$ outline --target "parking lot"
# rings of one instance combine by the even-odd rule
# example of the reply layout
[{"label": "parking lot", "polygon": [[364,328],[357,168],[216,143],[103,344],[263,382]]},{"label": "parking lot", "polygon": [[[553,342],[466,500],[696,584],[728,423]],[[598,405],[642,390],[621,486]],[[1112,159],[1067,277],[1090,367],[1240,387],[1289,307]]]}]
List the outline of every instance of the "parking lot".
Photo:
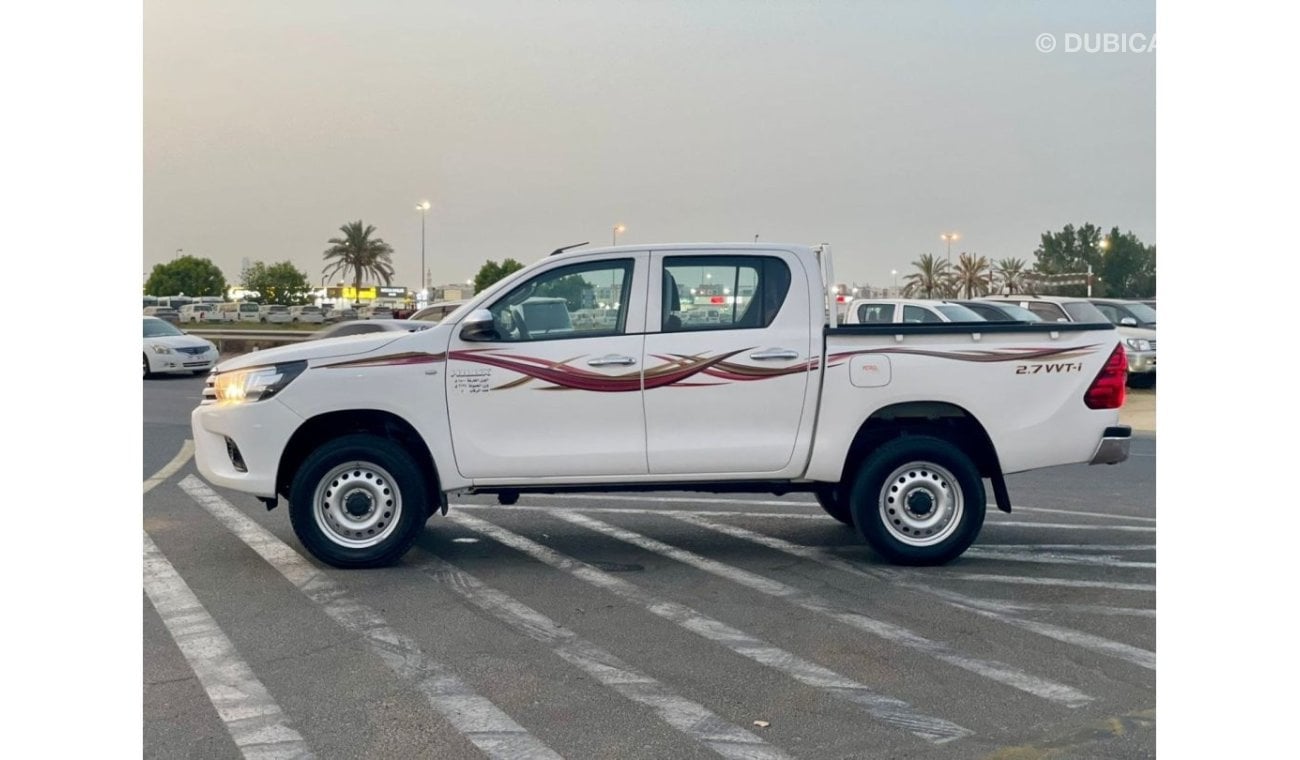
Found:
[{"label": "parking lot", "polygon": [[[1155,755],[1155,434],[1138,435],[1129,461],[1113,467],[1068,466],[1010,477],[1013,514],[992,511],[978,542],[960,560],[941,568],[894,568],[873,557],[853,531],[826,517],[811,498],[698,494],[530,496],[507,508],[484,496],[457,500],[447,517],[435,516],[401,565],[376,571],[337,571],[309,558],[295,539],[283,505],[270,513],[254,499],[210,487],[198,477],[188,456],[188,413],[199,400],[203,379],[184,377],[144,383],[144,750],[147,757],[537,757],[950,758],[1150,757]],[[1154,391],[1132,393],[1124,422],[1154,432]]]}]

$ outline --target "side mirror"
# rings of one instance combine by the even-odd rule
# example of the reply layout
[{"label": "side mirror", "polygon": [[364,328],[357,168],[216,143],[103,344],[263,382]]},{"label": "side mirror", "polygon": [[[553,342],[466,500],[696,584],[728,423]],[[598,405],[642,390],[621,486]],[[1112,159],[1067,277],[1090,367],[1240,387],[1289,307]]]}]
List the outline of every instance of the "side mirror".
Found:
[{"label": "side mirror", "polygon": [[469,342],[483,342],[499,340],[500,338],[496,330],[495,321],[491,312],[486,309],[477,309],[472,312],[462,321],[459,335],[462,340]]},{"label": "side mirror", "polygon": [[1124,317],[1120,319],[1120,325],[1125,326],[1137,326],[1138,323],[1136,319],[1132,317]]}]

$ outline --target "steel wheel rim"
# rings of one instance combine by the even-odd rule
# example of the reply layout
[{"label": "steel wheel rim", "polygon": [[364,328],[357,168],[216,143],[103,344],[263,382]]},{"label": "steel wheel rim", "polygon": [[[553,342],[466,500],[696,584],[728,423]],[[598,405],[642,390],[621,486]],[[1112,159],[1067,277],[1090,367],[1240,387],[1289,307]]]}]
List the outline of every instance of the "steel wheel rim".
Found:
[{"label": "steel wheel rim", "polygon": [[932,462],[915,461],[896,468],[883,484],[878,499],[880,520],[893,539],[910,546],[919,547],[933,546],[948,539],[957,530],[964,512],[964,498],[956,477],[948,470]]},{"label": "steel wheel rim", "polygon": [[402,513],[401,495],[390,473],[372,462],[354,461],[337,465],[318,481],[313,500],[313,516],[322,533],[332,542],[342,547],[360,549],[374,546],[382,542],[394,532]]}]

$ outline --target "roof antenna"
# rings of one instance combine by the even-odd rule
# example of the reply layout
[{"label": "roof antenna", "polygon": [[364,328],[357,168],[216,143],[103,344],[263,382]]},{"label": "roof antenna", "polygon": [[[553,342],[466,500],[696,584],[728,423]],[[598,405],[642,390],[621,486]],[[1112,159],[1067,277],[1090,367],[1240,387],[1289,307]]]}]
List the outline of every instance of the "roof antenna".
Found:
[{"label": "roof antenna", "polygon": [[555,249],[550,255],[553,256],[562,253],[571,249],[583,246],[589,244],[590,241],[586,241],[584,242],[570,245]]}]

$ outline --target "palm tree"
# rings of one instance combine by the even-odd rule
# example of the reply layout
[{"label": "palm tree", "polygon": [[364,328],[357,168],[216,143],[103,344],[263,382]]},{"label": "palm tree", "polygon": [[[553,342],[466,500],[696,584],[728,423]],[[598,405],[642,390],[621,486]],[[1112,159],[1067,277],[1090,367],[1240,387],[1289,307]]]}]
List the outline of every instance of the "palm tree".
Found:
[{"label": "palm tree", "polygon": [[354,292],[359,295],[363,276],[372,275],[386,285],[390,284],[394,270],[391,256],[393,248],[380,238],[370,238],[375,231],[374,225],[363,225],[362,220],[340,226],[343,236],[327,240],[331,247],[324,252],[324,258],[330,262],[323,271],[326,276],[342,272],[345,279],[350,269],[354,274]]},{"label": "palm tree", "polygon": [[986,257],[962,252],[959,257],[959,262],[954,275],[954,280],[959,293],[963,294],[965,298],[971,298],[988,294],[992,286],[992,272],[990,263]]},{"label": "palm tree", "polygon": [[1008,294],[1014,294],[1023,289],[1024,276],[1027,270],[1026,262],[1018,258],[1004,258],[996,263],[994,273]]},{"label": "palm tree", "polygon": [[923,254],[918,261],[912,262],[918,271],[908,275],[905,279],[904,296],[910,296],[920,294],[925,298],[945,297],[950,291],[952,275],[949,269],[949,263],[930,254]]}]

